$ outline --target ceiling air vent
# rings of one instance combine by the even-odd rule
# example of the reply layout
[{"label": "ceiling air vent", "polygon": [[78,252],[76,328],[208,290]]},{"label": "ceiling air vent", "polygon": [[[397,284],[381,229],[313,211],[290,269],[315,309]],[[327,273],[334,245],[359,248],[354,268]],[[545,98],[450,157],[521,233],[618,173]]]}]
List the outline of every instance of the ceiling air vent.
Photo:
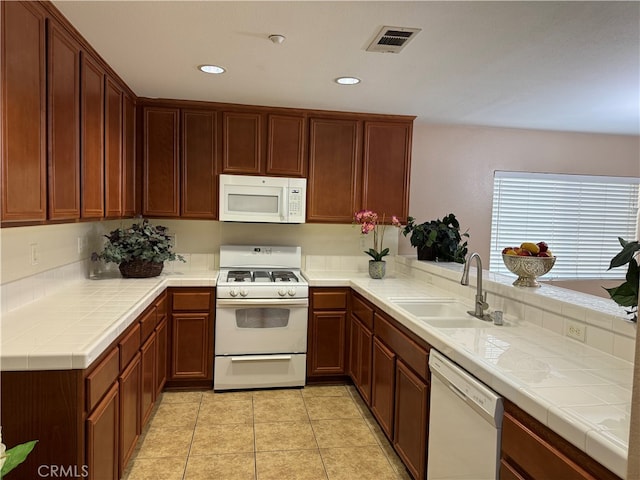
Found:
[{"label": "ceiling air vent", "polygon": [[422,30],[418,28],[392,27],[388,26],[384,26],[378,33],[369,45],[366,50],[370,52],[389,53],[398,53]]}]

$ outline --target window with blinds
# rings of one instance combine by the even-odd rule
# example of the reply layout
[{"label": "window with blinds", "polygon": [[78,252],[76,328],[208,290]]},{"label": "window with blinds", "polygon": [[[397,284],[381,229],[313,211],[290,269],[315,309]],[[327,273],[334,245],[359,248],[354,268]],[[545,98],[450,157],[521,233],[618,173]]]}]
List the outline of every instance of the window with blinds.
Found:
[{"label": "window with blinds", "polygon": [[557,259],[553,269],[543,278],[548,279],[623,279],[627,270],[619,268],[607,271],[611,258],[621,250],[618,236],[628,241],[635,240],[637,231],[640,178],[572,175],[495,171],[491,235],[490,272],[509,273],[503,262],[501,252],[507,246],[515,247],[526,241],[536,242],[545,241]]}]

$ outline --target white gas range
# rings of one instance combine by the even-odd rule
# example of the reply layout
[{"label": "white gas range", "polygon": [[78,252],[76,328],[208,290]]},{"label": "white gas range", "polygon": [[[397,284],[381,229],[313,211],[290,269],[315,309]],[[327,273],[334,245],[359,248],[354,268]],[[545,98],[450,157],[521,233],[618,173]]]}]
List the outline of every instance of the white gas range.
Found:
[{"label": "white gas range", "polygon": [[228,245],[220,247],[220,270],[216,291],[216,312],[214,390],[297,386],[304,386],[306,374],[307,325],[308,317],[308,284],[300,272],[301,260],[301,248],[297,247]]}]

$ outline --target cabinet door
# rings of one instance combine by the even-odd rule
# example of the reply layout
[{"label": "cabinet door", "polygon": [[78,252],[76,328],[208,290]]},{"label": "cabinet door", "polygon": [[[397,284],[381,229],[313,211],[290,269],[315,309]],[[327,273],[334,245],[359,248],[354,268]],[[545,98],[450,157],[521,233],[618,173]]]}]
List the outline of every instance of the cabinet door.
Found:
[{"label": "cabinet door", "polygon": [[170,376],[171,380],[187,379],[192,380],[207,380],[212,379],[212,366],[213,362],[210,320],[210,313],[174,313],[171,317],[171,361]]},{"label": "cabinet door", "polygon": [[366,404],[370,405],[371,390],[372,333],[358,320],[352,317],[351,323],[350,340],[350,366],[352,378],[355,384]]},{"label": "cabinet door", "polygon": [[223,146],[222,173],[229,174],[259,174],[263,172],[261,167],[263,154],[263,123],[262,115],[258,113],[223,112]]},{"label": "cabinet door", "polygon": [[81,218],[100,218],[104,216],[104,72],[94,59],[83,52],[81,62],[81,180]]},{"label": "cabinet door", "polygon": [[135,135],[136,131],[135,122],[135,103],[131,96],[124,94],[123,97],[123,171],[122,175],[123,209],[122,216],[131,217],[136,214],[136,194],[135,171]]},{"label": "cabinet door", "polygon": [[140,354],[138,353],[121,374],[119,378],[120,411],[119,430],[120,455],[119,460],[120,471],[123,472],[133,452],[141,430],[140,412],[141,372]]},{"label": "cabinet door", "polygon": [[360,187],[361,157],[361,125],[360,121],[325,119],[310,119],[310,132],[307,219],[308,222],[352,223],[355,210],[359,210],[361,191]]},{"label": "cabinet door", "polygon": [[364,132],[364,162],[362,207],[375,211],[379,214],[384,214],[390,219],[392,215],[396,215],[402,222],[406,222],[408,211],[410,162],[412,130],[412,123],[365,122]]},{"label": "cabinet door", "polygon": [[298,116],[290,115],[280,115],[270,114],[268,118],[267,158],[266,175],[279,175],[293,177],[306,177],[306,158],[305,154],[306,140],[306,118],[302,115]]},{"label": "cabinet door", "polygon": [[119,404],[119,395],[118,384],[117,381],[88,417],[86,421],[87,429],[87,456],[86,461],[90,480],[115,480],[119,479],[118,468],[119,461],[118,454]]},{"label": "cabinet door", "polygon": [[372,380],[371,409],[387,437],[392,438],[393,432],[394,403],[395,393],[395,366],[396,356],[394,352],[387,347],[376,337],[373,341]]},{"label": "cabinet door", "polygon": [[141,395],[140,399],[141,417],[142,426],[146,425],[152,411],[156,396],[157,385],[155,376],[156,368],[156,337],[154,332],[142,346],[140,350],[141,356]]},{"label": "cabinet door", "polygon": [[46,129],[45,16],[36,3],[28,2],[1,2],[2,14],[1,91],[2,111],[2,187],[1,222],[46,220]]},{"label": "cabinet door", "polygon": [[143,113],[144,122],[143,131],[143,216],[179,217],[179,146],[178,142],[179,122],[179,109],[145,107]]},{"label": "cabinet door", "polygon": [[79,218],[80,214],[80,46],[53,20],[49,21],[48,38],[49,59],[48,66],[48,136],[49,140],[48,159],[48,213],[48,217],[53,220],[66,220]]},{"label": "cabinet door", "polygon": [[118,217],[122,215],[122,185],[123,173],[122,154],[123,135],[122,120],[122,89],[107,75],[105,82],[105,93],[106,97],[105,104],[105,199],[106,217]]},{"label": "cabinet door", "polygon": [[426,461],[426,444],[428,425],[427,420],[429,386],[410,370],[402,361],[398,360],[396,364],[396,370],[394,432],[393,441],[395,449],[414,478],[424,478]]},{"label": "cabinet door", "polygon": [[213,111],[182,111],[182,178],[181,201],[181,216],[191,218],[213,219],[217,218],[218,187],[216,177],[217,147],[217,113]]},{"label": "cabinet door", "polygon": [[345,343],[346,311],[319,311],[312,313],[309,328],[309,337],[307,357],[307,376],[338,375],[346,374],[345,363]]},{"label": "cabinet door", "polygon": [[156,328],[156,343],[157,347],[156,370],[156,399],[162,390],[167,379],[167,365],[168,333],[168,321],[165,315]]}]

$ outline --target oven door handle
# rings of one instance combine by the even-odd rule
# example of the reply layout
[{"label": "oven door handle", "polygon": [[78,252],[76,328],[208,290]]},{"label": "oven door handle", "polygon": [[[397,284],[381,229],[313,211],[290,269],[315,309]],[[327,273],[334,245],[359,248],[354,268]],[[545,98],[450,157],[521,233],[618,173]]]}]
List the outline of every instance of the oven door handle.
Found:
[{"label": "oven door handle", "polygon": [[239,307],[260,306],[271,307],[278,306],[285,307],[289,306],[308,307],[309,302],[307,298],[302,298],[296,299],[292,298],[274,299],[249,299],[244,298],[240,299],[216,299],[216,307]]},{"label": "oven door handle", "polygon": [[241,362],[262,361],[285,360],[291,360],[293,356],[289,355],[249,355],[245,356],[234,356],[230,357],[232,362]]}]

